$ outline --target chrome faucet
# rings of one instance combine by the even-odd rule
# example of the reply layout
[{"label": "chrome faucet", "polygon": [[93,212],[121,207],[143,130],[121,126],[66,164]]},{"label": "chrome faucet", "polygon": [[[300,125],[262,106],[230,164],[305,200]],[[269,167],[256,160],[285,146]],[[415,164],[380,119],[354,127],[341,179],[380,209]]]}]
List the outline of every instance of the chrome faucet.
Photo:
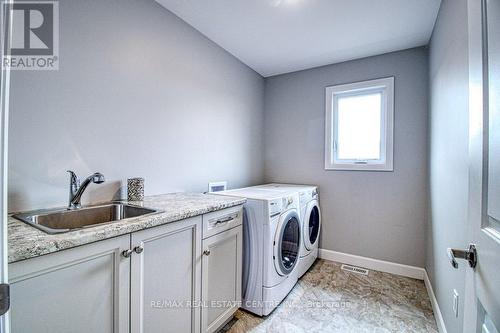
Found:
[{"label": "chrome faucet", "polygon": [[80,184],[80,180],[74,172],[70,170],[67,170],[70,174],[70,181],[69,200],[69,204],[68,209],[76,209],[81,207],[81,197],[83,193],[87,187],[91,182],[97,184],[103,183],[105,180],[104,175],[98,172],[94,173],[88,177]]}]

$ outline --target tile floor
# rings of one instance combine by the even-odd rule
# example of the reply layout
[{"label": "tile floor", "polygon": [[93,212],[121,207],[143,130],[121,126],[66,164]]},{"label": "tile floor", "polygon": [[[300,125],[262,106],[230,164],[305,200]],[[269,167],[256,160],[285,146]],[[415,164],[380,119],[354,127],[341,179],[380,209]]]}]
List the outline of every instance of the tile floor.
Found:
[{"label": "tile floor", "polygon": [[251,332],[256,333],[320,333],[381,333],[396,332],[401,333],[438,332],[429,298],[423,281],[371,270],[367,276],[341,270],[341,264],[319,259],[313,266],[300,280],[288,296],[275,311],[265,318],[255,316],[248,312],[239,310],[235,315],[235,319],[223,328],[220,332],[229,333]]}]

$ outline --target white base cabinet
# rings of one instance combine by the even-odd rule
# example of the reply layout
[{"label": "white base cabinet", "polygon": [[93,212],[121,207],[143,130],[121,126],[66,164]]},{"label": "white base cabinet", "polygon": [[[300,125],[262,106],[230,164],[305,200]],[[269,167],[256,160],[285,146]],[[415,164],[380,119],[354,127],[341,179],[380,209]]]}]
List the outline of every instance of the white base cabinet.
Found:
[{"label": "white base cabinet", "polygon": [[242,252],[242,211],[240,207],[204,215],[204,229],[202,271],[202,304],[201,319],[202,333],[210,333],[215,332],[232,317],[234,313],[239,307],[241,302]]},{"label": "white base cabinet", "polygon": [[241,301],[242,227],[242,205],[125,235],[14,263],[9,265],[9,278],[11,286],[11,332],[57,333],[61,332],[84,333],[185,333],[214,332],[231,317]]},{"label": "white base cabinet", "polygon": [[234,312],[239,308],[241,300],[241,279],[242,227],[240,226],[211,237],[203,241],[203,245],[204,253],[202,263],[202,296],[203,304],[201,321],[202,325],[202,332],[211,333],[216,331],[233,316]]},{"label": "white base cabinet", "polygon": [[9,282],[11,286],[11,305],[10,312],[11,332],[19,332],[54,333],[58,332],[87,333],[125,333],[129,331],[129,288],[130,260],[122,256],[121,252],[130,247],[130,235],[123,236],[15,263],[9,265]]},{"label": "white base cabinet", "polygon": [[200,331],[199,314],[199,306],[201,294],[201,264],[200,260],[201,246],[201,217],[198,217],[138,232],[132,234],[132,248],[135,252],[131,259],[131,333],[144,333],[177,332],[196,333]]}]

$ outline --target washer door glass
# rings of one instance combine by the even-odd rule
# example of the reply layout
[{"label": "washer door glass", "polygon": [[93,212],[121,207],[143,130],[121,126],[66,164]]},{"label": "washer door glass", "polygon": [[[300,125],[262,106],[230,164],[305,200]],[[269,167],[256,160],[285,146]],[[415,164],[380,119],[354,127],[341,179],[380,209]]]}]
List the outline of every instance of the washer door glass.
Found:
[{"label": "washer door glass", "polygon": [[309,241],[311,245],[315,244],[319,234],[320,224],[320,215],[318,206],[315,205],[312,209],[309,217],[308,226],[308,233]]},{"label": "washer door glass", "polygon": [[279,260],[280,267],[285,275],[286,274],[290,273],[293,269],[298,259],[300,244],[300,226],[297,216],[292,215],[284,222],[279,243],[279,247],[278,252],[280,257]]}]

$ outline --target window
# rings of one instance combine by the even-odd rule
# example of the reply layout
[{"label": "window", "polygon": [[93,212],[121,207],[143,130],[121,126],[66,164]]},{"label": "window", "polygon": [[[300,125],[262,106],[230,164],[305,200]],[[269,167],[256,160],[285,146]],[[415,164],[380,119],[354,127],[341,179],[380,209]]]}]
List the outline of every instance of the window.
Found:
[{"label": "window", "polygon": [[386,78],[355,83],[326,87],[326,116],[325,149],[325,170],[352,170],[393,171],[393,130],[394,108],[394,77]]}]

